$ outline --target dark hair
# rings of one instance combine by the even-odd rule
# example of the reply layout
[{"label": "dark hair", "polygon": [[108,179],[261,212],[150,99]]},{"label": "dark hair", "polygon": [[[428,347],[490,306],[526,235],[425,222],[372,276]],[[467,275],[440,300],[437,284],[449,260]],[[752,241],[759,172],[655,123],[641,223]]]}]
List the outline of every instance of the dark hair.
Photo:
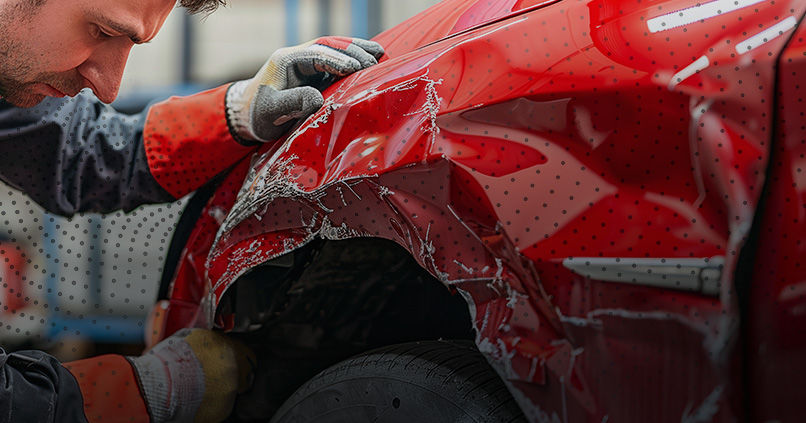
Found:
[{"label": "dark hair", "polygon": [[226,0],[180,0],[179,3],[180,6],[186,8],[189,12],[193,14],[200,13],[210,13],[216,10],[220,5],[226,5]]},{"label": "dark hair", "polygon": [[[191,14],[202,13],[210,13],[216,10],[220,6],[227,4],[227,0],[179,0],[179,5],[187,9]],[[37,7],[43,5],[47,0],[29,0],[31,6]]]}]

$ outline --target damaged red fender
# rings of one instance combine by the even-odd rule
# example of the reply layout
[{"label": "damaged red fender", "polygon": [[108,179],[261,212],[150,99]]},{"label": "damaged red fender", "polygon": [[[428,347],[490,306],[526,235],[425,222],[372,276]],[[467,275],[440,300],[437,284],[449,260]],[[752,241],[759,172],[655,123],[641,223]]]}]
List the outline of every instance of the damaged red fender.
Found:
[{"label": "damaged red fender", "polygon": [[739,261],[759,205],[775,129],[776,63],[798,28],[806,7],[802,1],[717,0],[469,1],[450,0],[375,38],[388,50],[385,62],[342,80],[325,92],[326,104],[281,143],[263,148],[250,163],[233,172],[205,210],[185,251],[173,287],[171,310],[170,327],[201,323],[227,325],[226,316],[215,316],[216,303],[240,274],[317,238],[381,237],[395,241],[444,284],[455,287],[467,300],[477,333],[477,345],[505,381],[526,415],[535,421],[733,421],[746,414],[739,302],[735,283]]}]

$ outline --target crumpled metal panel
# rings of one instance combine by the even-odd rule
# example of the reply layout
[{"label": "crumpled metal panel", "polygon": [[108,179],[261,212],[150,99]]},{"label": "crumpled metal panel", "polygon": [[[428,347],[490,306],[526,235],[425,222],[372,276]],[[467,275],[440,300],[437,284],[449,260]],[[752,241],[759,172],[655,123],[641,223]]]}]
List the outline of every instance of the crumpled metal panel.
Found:
[{"label": "crumpled metal panel", "polygon": [[[165,329],[162,334],[163,338],[168,336],[185,327],[204,326],[211,326],[213,322],[210,317],[214,311],[214,306],[209,300],[209,294],[212,290],[206,271],[206,262],[217,233],[227,214],[234,204],[241,185],[249,169],[250,161],[243,161],[234,167],[218,187],[198,218],[180,256],[169,290],[170,294],[169,305],[165,308]],[[155,343],[162,339],[155,339]],[[203,306],[204,312],[199,308]]]},{"label": "crumpled metal panel", "polygon": [[[764,180],[773,128],[774,63],[805,11],[803,1],[696,1],[568,0],[554,3],[429,44],[452,31],[441,25],[440,6],[380,37],[393,45],[385,62],[349,77],[327,91],[325,107],[302,124],[280,146],[259,152],[229,213],[221,222],[203,272],[209,285],[208,318],[226,289],[244,272],[318,237],[337,239],[366,236],[393,239],[444,284],[456,287],[468,302],[478,335],[477,343],[532,421],[733,421],[742,414],[742,386],[738,367],[738,304],[733,288],[735,264],[753,220]],[[613,269],[585,272],[566,264],[584,257],[613,260],[680,260],[720,281],[706,293],[658,285],[658,274],[621,283],[619,277],[590,277]],[[413,24],[424,26],[427,18],[436,30],[429,34],[410,30]]]},{"label": "crumpled metal panel", "polygon": [[806,336],[806,283],[803,277],[803,264],[806,257],[804,238],[806,231],[806,185],[804,161],[806,154],[806,111],[804,77],[806,73],[806,27],[800,25],[778,63],[780,71],[776,116],[776,136],[773,142],[768,196],[759,229],[758,250],[749,295],[749,340],[748,344],[749,392],[754,401],[751,418],[755,421],[797,421],[792,416],[801,416],[806,390],[801,387],[806,374]]}]

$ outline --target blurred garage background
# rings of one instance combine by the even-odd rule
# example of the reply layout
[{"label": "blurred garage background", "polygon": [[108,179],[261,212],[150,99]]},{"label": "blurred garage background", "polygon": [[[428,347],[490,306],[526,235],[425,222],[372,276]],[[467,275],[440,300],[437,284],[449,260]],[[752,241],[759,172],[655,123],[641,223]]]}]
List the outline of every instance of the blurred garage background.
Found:
[{"label": "blurred garage background", "polygon": [[[86,214],[69,219],[49,215],[19,192],[0,183],[0,282],[0,344],[7,350],[34,348],[46,349],[63,361],[111,351],[136,354],[141,350],[145,317],[156,297],[159,279],[174,227],[182,211],[183,202],[144,207],[127,214],[121,212],[103,216]],[[274,50],[285,45],[294,45],[325,34],[355,36],[369,38],[438,2],[430,0],[230,0],[230,4],[209,16],[189,16],[178,8],[169,18],[159,35],[151,43],[133,48],[116,107],[133,113],[154,100],[196,92],[229,81],[251,77]]]}]

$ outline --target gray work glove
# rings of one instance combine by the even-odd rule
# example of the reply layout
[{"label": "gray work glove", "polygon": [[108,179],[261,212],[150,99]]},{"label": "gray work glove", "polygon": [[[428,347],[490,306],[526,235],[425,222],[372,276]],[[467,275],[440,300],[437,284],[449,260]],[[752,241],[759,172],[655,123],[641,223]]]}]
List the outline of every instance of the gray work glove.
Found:
[{"label": "gray work glove", "polygon": [[280,138],[297,120],[305,118],[318,110],[324,103],[321,91],[337,78],[377,64],[384,51],[378,43],[357,38],[339,37],[323,37],[298,46],[283,48],[276,51],[252,79],[237,82],[230,87],[226,101],[228,119],[236,136],[242,140],[268,142]]},{"label": "gray work glove", "polygon": [[184,329],[158,343],[142,356],[127,358],[134,368],[152,423],[175,422],[221,422],[230,415],[237,395],[249,388],[256,361],[253,353],[246,347],[222,334],[204,329]]}]

